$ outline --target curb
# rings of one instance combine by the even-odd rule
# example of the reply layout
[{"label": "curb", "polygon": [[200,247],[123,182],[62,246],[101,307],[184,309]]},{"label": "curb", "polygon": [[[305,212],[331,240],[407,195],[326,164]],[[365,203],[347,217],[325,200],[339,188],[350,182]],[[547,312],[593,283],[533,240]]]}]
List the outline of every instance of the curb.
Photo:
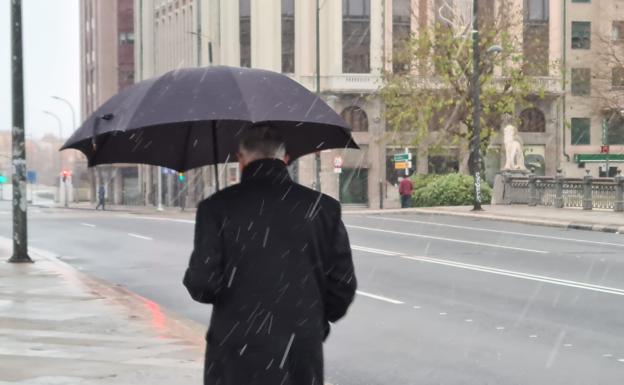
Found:
[{"label": "curb", "polygon": [[595,231],[619,234],[624,234],[624,226],[616,225],[609,225],[548,220],[524,218],[519,218],[493,214],[477,213],[454,212],[450,211],[430,209],[410,208],[405,209],[371,210],[347,210],[343,211],[343,215],[372,215],[395,214],[401,215],[418,214],[422,214],[446,216],[451,216],[492,220],[534,225],[578,230]]},{"label": "curb", "polygon": [[167,320],[167,334],[185,340],[202,352],[205,350],[205,337],[207,326],[191,320],[168,310],[164,308],[152,301],[124,287],[117,284],[113,284],[84,272],[79,270],[68,263],[59,259],[59,256],[36,248],[29,248],[29,253],[35,262],[35,264],[37,259],[43,259],[55,265],[55,269],[65,277],[70,276],[69,279],[75,278],[91,292],[107,298],[131,311],[132,316],[140,318],[144,320],[153,320],[153,314],[146,308],[146,304],[154,304],[158,305],[158,311],[164,315]]}]

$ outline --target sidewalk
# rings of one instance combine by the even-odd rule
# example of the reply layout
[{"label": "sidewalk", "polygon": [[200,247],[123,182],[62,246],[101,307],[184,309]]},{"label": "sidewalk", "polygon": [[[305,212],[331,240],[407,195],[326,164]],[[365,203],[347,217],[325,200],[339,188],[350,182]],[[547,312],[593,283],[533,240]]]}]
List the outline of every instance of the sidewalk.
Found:
[{"label": "sidewalk", "polygon": [[607,210],[586,210],[571,208],[559,209],[539,206],[533,207],[522,205],[484,205],[482,212],[472,212],[472,206],[458,206],[423,208],[396,209],[382,210],[360,210],[344,211],[344,214],[408,214],[413,213],[433,215],[446,215],[513,222],[537,225],[575,229],[599,231],[624,234],[624,213]]},{"label": "sidewalk", "polygon": [[155,303],[118,287],[113,287],[76,270],[51,256],[32,251],[31,256],[37,262],[33,264],[10,264],[5,262],[10,254],[9,239],[0,239],[0,375],[0,384],[70,385],[135,384],[165,385],[178,384],[201,384],[203,374],[204,326],[175,316],[163,310]]}]

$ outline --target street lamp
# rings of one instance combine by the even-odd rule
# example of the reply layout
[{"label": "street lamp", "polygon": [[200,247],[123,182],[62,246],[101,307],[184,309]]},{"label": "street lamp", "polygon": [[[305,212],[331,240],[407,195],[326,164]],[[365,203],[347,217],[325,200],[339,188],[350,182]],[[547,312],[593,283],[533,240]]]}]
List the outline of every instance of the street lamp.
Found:
[{"label": "street lamp", "polygon": [[70,108],[72,116],[72,132],[77,128],[76,125],[76,121],[75,110],[71,102],[64,98],[57,96],[51,96],[53,99],[58,100],[64,103]]},{"label": "street lamp", "polygon": [[[472,80],[473,116],[473,136],[471,139],[471,167],[474,180],[474,192],[473,211],[481,211],[481,176],[480,171],[481,167],[480,140],[481,129],[480,122],[481,109],[480,94],[480,56],[479,37],[478,14],[478,0],[473,0],[473,76]],[[486,54],[496,54],[502,52],[502,47],[498,45],[493,45],[486,50]]]},{"label": "street lamp", "polygon": [[[42,112],[56,119],[58,123],[59,127],[59,138],[62,142],[63,138],[62,122],[61,119],[55,113],[45,110]],[[64,206],[68,207],[67,185],[65,180],[64,182],[63,180],[65,193]],[[63,159],[62,154],[59,150],[59,163],[60,169],[62,172],[64,168],[63,165]],[[59,188],[60,190],[60,185]]]}]

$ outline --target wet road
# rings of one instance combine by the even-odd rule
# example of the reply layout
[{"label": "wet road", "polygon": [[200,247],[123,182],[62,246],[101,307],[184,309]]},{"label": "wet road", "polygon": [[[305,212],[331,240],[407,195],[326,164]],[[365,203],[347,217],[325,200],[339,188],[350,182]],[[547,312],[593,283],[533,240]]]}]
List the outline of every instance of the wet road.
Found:
[{"label": "wet road", "polygon": [[[624,377],[624,236],[620,235],[440,216],[408,215],[380,216],[346,215],[345,219],[351,239],[361,290],[346,319],[335,325],[326,348],[327,380],[335,385],[398,384],[621,384]],[[167,218],[74,210],[69,211],[32,208],[30,234],[31,246],[59,254],[66,262],[106,280],[125,286],[178,313],[202,322],[208,322],[210,308],[191,302],[180,282],[190,252],[193,224],[192,217]],[[0,206],[0,236],[10,236],[9,206],[3,202]]]}]

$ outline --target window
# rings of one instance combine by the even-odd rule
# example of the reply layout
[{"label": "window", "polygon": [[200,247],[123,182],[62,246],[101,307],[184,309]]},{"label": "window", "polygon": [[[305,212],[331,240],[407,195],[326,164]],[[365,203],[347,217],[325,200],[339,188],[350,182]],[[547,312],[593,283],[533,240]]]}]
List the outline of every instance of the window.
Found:
[{"label": "window", "polygon": [[239,27],[240,31],[239,35],[240,39],[240,67],[251,67],[251,54],[250,21],[250,0],[239,0]]},{"label": "window", "polygon": [[523,110],[520,114],[521,124],[519,130],[521,132],[545,132],[545,114],[539,109],[534,107]]},{"label": "window", "polygon": [[523,28],[523,51],[524,55],[523,66],[523,73],[529,76],[547,76],[549,71],[549,24],[545,23],[525,22]]},{"label": "window", "polygon": [[624,67],[616,67],[612,69],[612,87],[615,88],[624,88]]},{"label": "window", "polygon": [[294,49],[295,41],[295,27],[294,0],[282,0],[281,2],[282,12],[281,23],[282,32],[281,30],[282,66],[282,73],[295,73],[295,53]]},{"label": "window", "polygon": [[624,42],[624,21],[613,21],[612,26],[612,40],[618,42]]},{"label": "window", "polygon": [[411,31],[411,0],[393,0],[392,6],[393,8],[393,22],[392,26],[393,46],[393,73],[404,73],[409,70],[410,62],[402,57],[401,52],[409,40]]},{"label": "window", "polygon": [[588,68],[571,68],[571,94],[574,96],[586,96],[590,95],[591,79],[591,70]]},{"label": "window", "polygon": [[132,32],[122,32],[119,34],[119,38],[120,44],[133,44],[134,42],[134,33]]},{"label": "window", "polygon": [[606,137],[607,140],[605,144],[612,145],[620,145],[624,144],[624,117],[618,114],[618,116],[608,121],[608,131]]},{"label": "window", "polygon": [[368,120],[367,115],[364,110],[357,106],[352,106],[347,108],[340,114],[344,119],[348,125],[353,131],[362,132],[368,131]]},{"label": "window", "polygon": [[524,16],[526,21],[539,22],[543,22],[548,21],[549,17],[549,0],[524,0]]},{"label": "window", "polygon": [[590,118],[571,118],[571,145],[590,145],[590,132],[591,122]]},{"label": "window", "polygon": [[590,49],[591,33],[591,22],[572,22],[572,38],[571,45],[572,49]]},{"label": "window", "polygon": [[370,0],[343,0],[343,38],[342,42],[343,54],[343,59],[342,63],[343,73],[370,73]]}]

